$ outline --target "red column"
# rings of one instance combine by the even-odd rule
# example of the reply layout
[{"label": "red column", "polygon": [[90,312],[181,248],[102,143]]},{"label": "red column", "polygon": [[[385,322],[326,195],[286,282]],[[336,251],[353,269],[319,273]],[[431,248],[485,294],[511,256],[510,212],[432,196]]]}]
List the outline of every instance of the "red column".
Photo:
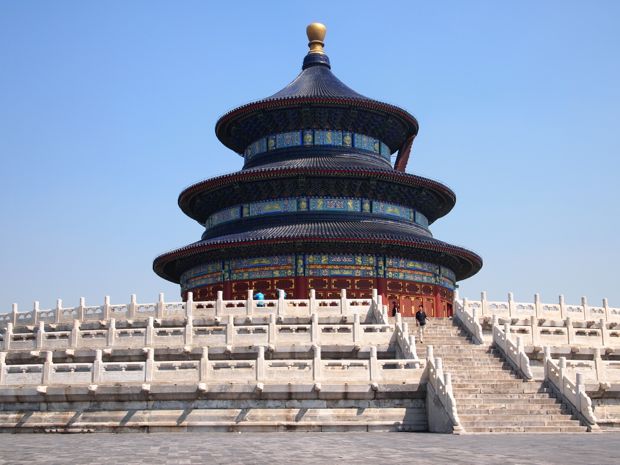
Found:
[{"label": "red column", "polygon": [[443,317],[447,316],[444,311],[442,304],[440,293],[440,289],[439,286],[434,286],[435,309],[435,316]]}]

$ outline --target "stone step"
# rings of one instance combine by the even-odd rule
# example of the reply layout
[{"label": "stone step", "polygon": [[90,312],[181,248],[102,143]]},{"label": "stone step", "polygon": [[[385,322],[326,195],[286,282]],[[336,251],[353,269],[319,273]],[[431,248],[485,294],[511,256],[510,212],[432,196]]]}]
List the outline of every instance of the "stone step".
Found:
[{"label": "stone step", "polygon": [[[522,387],[522,381],[517,379],[499,380],[495,379],[473,380],[466,382],[461,381],[457,382],[453,379],[452,382],[453,389],[458,390],[462,392],[466,389],[478,388],[483,389],[491,389],[491,392],[496,392],[508,388],[518,389]],[[522,392],[539,392],[538,390],[532,391],[527,388]]]},{"label": "stone step", "polygon": [[503,413],[507,414],[524,415],[538,414],[547,415],[564,414],[562,415],[570,414],[568,408],[558,404],[551,405],[547,406],[538,404],[532,405],[528,404],[524,405],[519,403],[513,404],[498,404],[491,406],[485,404],[479,408],[470,408],[470,405],[459,405],[457,410],[464,413],[459,413],[459,417],[466,415],[498,415]]},{"label": "stone step", "polygon": [[492,423],[498,425],[504,423],[519,425],[531,425],[534,423],[545,425],[552,424],[570,424],[578,421],[572,420],[570,416],[557,412],[546,414],[539,414],[537,415],[530,413],[519,414],[511,412],[498,413],[494,411],[492,414],[463,414],[459,413],[459,418],[463,424],[470,424],[474,423],[481,426]]},{"label": "stone step", "polygon": [[485,427],[475,426],[465,427],[467,433],[542,433],[551,433],[570,432],[574,433],[579,432],[586,432],[588,428],[581,426],[563,426],[559,427],[555,426],[535,426],[531,427],[517,426],[497,426],[495,427],[491,426]]},{"label": "stone step", "polygon": [[466,430],[470,427],[507,427],[518,426],[525,427],[548,426],[562,427],[581,426],[577,420],[547,420],[542,415],[540,418],[532,417],[529,419],[525,419],[516,421],[509,418],[501,419],[494,418],[480,421],[461,421],[461,423]]},{"label": "stone step", "polygon": [[458,396],[478,394],[506,395],[515,394],[524,394],[545,393],[545,391],[540,389],[533,389],[528,387],[520,386],[483,385],[479,386],[473,385],[468,385],[469,387],[453,387],[455,397]]},{"label": "stone step", "polygon": [[556,399],[551,397],[547,394],[542,393],[518,394],[501,394],[489,393],[461,394],[454,391],[454,397],[457,401],[457,405],[466,403],[490,405],[497,404],[521,402],[525,404],[542,403],[552,404],[557,403]]}]

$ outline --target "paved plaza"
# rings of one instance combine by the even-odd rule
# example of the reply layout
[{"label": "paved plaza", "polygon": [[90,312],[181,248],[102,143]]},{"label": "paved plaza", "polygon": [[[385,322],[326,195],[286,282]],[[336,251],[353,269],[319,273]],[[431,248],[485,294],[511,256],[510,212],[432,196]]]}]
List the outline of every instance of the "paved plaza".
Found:
[{"label": "paved plaza", "polygon": [[599,465],[620,463],[620,436],[616,433],[558,434],[463,435],[364,433],[211,433],[131,434],[38,435],[0,435],[0,464],[142,464],[253,464],[373,464],[382,465],[388,463],[415,464],[449,464],[503,465],[584,464]]}]

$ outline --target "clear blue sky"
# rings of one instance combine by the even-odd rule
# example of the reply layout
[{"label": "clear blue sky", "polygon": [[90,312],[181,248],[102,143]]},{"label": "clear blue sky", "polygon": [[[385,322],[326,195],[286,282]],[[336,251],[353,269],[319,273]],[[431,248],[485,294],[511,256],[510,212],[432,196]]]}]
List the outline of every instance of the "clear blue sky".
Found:
[{"label": "clear blue sky", "polygon": [[214,136],[215,120],[230,108],[277,92],[297,75],[306,50],[305,25],[320,20],[328,26],[326,48],[337,76],[360,93],[404,107],[417,117],[421,127],[407,171],[440,180],[457,192],[456,209],[433,226],[434,237],[471,248],[484,258],[485,266],[477,276],[461,283],[461,293],[472,298],[486,288],[491,298],[500,299],[511,289],[521,301],[538,291],[549,302],[562,293],[575,303],[582,294],[597,303],[606,295],[613,306],[620,306],[620,180],[620,1],[458,1],[450,2],[378,1],[232,2],[180,1],[0,1],[0,312],[9,311],[12,301],[29,308],[36,299],[49,308],[58,296],[73,306],[81,295],[94,304],[110,293],[113,302],[126,302],[132,292],[142,301],[154,301],[159,291],[178,299],[178,287],[157,277],[151,270],[152,259],[160,253],[199,239],[202,227],[182,214],[176,203],[179,192],[193,182],[241,168],[241,158],[223,147]]}]

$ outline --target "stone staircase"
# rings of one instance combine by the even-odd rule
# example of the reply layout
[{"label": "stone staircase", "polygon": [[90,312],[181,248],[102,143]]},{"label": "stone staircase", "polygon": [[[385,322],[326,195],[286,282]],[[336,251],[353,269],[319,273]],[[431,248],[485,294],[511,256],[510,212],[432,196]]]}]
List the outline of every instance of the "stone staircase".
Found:
[{"label": "stone staircase", "polygon": [[[461,424],[467,433],[514,432],[585,432],[587,428],[580,425],[579,421],[572,418],[567,409],[539,382],[528,382],[518,378],[509,365],[494,348],[488,345],[476,345],[472,343],[465,332],[454,323],[451,318],[433,318],[427,327],[423,343],[415,339],[419,357],[425,357],[428,345],[433,345],[435,357],[442,357],[444,370],[452,374],[453,391]],[[406,318],[411,333],[418,335],[414,319]]]}]

